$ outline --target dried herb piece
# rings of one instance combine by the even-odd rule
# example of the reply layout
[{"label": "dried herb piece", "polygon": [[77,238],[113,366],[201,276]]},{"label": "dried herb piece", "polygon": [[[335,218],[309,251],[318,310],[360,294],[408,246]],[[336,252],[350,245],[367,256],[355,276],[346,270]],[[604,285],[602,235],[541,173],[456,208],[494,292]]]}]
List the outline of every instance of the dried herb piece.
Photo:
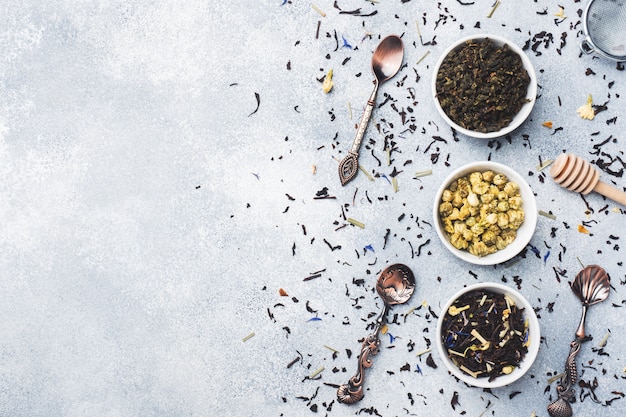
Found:
[{"label": "dried herb piece", "polygon": [[322,89],[325,93],[329,93],[332,89],[334,85],[332,78],[333,76],[333,71],[334,70],[330,69],[324,78],[323,84],[322,85]]},{"label": "dried herb piece", "polygon": [[526,97],[530,77],[523,64],[521,57],[506,44],[497,47],[490,38],[467,41],[462,47],[449,53],[444,59],[436,76],[437,97],[444,112],[456,123],[466,129],[483,133],[498,131],[507,126],[525,103],[530,102]]},{"label": "dried herb piece", "polygon": [[257,104],[255,110],[251,112],[248,116],[249,117],[256,113],[259,109],[260,105],[260,94],[256,92],[253,94],[255,94],[256,104]]},{"label": "dried herb piece", "polygon": [[518,366],[528,352],[529,340],[528,327],[523,308],[518,308],[514,301],[507,295],[485,290],[474,290],[463,295],[454,302],[444,317],[441,338],[450,358],[461,370],[475,378],[489,378],[490,382],[499,376],[511,373]]}]

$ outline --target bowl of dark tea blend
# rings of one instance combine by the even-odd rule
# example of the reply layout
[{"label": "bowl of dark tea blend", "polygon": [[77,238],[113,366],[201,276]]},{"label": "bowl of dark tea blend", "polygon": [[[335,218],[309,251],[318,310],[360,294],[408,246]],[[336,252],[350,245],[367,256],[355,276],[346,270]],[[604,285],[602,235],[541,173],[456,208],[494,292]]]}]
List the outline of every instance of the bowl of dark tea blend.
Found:
[{"label": "bowl of dark tea blend", "polygon": [[479,283],[467,287],[453,295],[443,308],[438,320],[436,345],[444,364],[453,375],[470,385],[485,388],[493,388],[507,385],[519,379],[529,370],[537,356],[540,343],[540,330],[537,317],[532,307],[524,297],[517,291],[504,285],[495,283]]},{"label": "bowl of dark tea blend", "polygon": [[490,35],[473,35],[461,39],[446,49],[436,64],[432,84],[435,106],[446,122],[456,130],[468,136],[479,138],[493,138],[503,136],[518,128],[528,117],[534,105],[537,92],[536,76],[530,60],[518,46],[501,37]]}]

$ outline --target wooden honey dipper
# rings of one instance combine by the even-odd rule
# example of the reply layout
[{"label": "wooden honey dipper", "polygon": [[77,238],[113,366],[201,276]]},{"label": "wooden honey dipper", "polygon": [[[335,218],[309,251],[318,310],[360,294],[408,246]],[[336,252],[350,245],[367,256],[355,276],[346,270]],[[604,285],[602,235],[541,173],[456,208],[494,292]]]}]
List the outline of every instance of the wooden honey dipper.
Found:
[{"label": "wooden honey dipper", "polygon": [[585,195],[592,191],[594,191],[622,205],[626,206],[626,193],[618,189],[599,180],[599,172],[587,161],[576,155],[570,154],[560,154],[554,162],[551,168],[550,173],[556,183],[569,190]]}]

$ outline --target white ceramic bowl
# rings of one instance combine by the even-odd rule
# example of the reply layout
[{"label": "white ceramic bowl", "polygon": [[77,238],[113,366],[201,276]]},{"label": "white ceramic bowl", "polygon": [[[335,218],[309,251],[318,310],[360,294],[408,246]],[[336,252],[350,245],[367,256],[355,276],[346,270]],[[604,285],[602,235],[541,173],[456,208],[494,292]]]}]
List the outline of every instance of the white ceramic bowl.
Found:
[{"label": "white ceramic bowl", "polygon": [[[521,252],[530,241],[535,231],[538,212],[535,197],[530,187],[523,177],[514,170],[507,166],[496,162],[488,161],[480,161],[467,164],[455,170],[443,181],[436,194],[433,207],[433,218],[436,231],[445,247],[457,257],[471,263],[481,265],[493,265],[506,262]],[[524,214],[524,221],[517,231],[517,235],[513,242],[503,249],[491,254],[481,257],[476,256],[465,250],[456,249],[451,243],[448,236],[443,227],[439,212],[439,207],[444,190],[449,187],[452,182],[461,177],[467,176],[473,172],[484,172],[489,170],[506,175],[509,180],[518,184],[523,202],[522,207]]]},{"label": "white ceramic bowl", "polygon": [[[436,338],[436,345],[440,356],[446,367],[451,373],[462,381],[473,386],[485,388],[495,388],[504,386],[512,383],[522,377],[530,369],[538,354],[540,343],[540,329],[537,317],[534,310],[528,301],[517,291],[505,285],[496,283],[477,283],[464,288],[453,295],[443,307],[437,323]],[[528,351],[518,367],[516,367],[512,373],[496,377],[493,381],[489,382],[489,378],[475,378],[460,370],[450,359],[441,338],[443,322],[449,308],[452,304],[464,294],[474,290],[483,290],[508,295],[520,309],[524,309],[524,317],[528,320],[529,342]]]},{"label": "white ceramic bowl", "polygon": [[[537,81],[534,69],[528,57],[521,48],[504,38],[496,35],[488,34],[481,34],[464,37],[447,48],[436,63],[432,79],[432,92],[434,99],[435,107],[446,122],[457,131],[471,137],[488,139],[503,136],[509,134],[521,125],[527,118],[531,112],[536,100],[537,90]],[[445,112],[442,108],[437,97],[436,79],[442,62],[451,51],[461,49],[468,40],[478,40],[490,38],[496,46],[501,46],[507,44],[511,50],[517,53],[521,58],[524,66],[530,78],[530,82],[527,91],[526,98],[531,102],[524,104],[516,116],[512,119],[510,124],[498,131],[483,133],[465,129],[453,121]]]}]

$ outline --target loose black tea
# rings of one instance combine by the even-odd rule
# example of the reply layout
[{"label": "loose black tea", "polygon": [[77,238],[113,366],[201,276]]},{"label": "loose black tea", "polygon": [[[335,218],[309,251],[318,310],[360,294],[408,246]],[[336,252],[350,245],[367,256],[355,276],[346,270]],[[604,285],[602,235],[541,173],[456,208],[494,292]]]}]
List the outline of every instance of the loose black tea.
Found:
[{"label": "loose black tea", "polygon": [[474,290],[463,295],[453,303],[445,314],[443,321],[441,339],[450,359],[459,369],[475,378],[488,378],[490,382],[500,375],[511,374],[525,357],[530,343],[527,322],[524,316],[524,308],[518,308],[513,299],[504,294],[483,290]]},{"label": "loose black tea", "polygon": [[455,123],[464,128],[475,132],[486,133],[498,131],[509,125],[524,104],[530,101],[526,97],[530,77],[523,64],[521,57],[506,44],[498,46],[490,39],[480,40],[469,40],[460,49],[451,51],[444,59],[436,76],[436,84],[437,98],[443,110]]}]

